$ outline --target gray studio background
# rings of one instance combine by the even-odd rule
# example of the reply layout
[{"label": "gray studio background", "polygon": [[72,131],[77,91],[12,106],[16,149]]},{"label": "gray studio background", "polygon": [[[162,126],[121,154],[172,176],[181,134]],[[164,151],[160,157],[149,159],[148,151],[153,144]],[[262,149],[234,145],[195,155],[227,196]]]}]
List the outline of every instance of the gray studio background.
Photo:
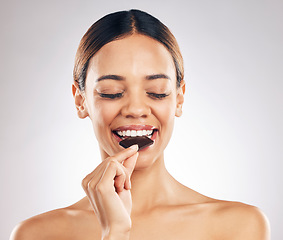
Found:
[{"label": "gray studio background", "polygon": [[175,35],[180,45],[185,60],[185,77],[187,84],[183,117],[176,119],[175,131],[167,150],[166,164],[170,172],[181,182],[197,191],[214,198],[238,201],[257,206],[265,212],[271,223],[272,239],[277,240],[283,239],[282,222],[283,211],[282,144],[283,123],[282,99],[283,33],[282,29],[283,17],[283,1],[244,0],[154,1],[89,1],[70,0],[60,1],[14,0],[1,2],[1,43],[0,47],[1,63],[1,110],[0,201],[1,223],[0,238],[7,240],[13,227],[19,222],[34,215],[54,209],[70,205],[84,196],[80,181],[100,162],[100,155],[89,119],[81,120],[77,117],[71,92],[72,72],[74,57],[80,39],[90,25],[99,18],[106,14],[114,11],[135,8],[147,11],[157,17],[167,25]]}]

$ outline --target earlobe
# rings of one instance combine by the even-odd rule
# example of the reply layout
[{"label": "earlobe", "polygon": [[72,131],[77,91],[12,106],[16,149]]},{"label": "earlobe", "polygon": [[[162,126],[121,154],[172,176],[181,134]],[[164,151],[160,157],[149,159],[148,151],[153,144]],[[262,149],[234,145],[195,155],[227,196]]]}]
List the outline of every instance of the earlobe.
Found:
[{"label": "earlobe", "polygon": [[176,117],[181,117],[182,113],[182,107],[177,107],[175,114]]},{"label": "earlobe", "polygon": [[88,112],[85,103],[85,97],[83,93],[80,90],[77,84],[78,83],[73,83],[72,86],[72,93],[75,101],[75,105],[77,110],[78,117],[84,119],[82,118],[86,118],[88,116]]},{"label": "earlobe", "polygon": [[176,108],[175,115],[176,117],[180,117],[182,114],[182,108],[184,101],[185,85],[185,83],[183,79],[180,84],[180,86],[177,91],[177,97]]}]

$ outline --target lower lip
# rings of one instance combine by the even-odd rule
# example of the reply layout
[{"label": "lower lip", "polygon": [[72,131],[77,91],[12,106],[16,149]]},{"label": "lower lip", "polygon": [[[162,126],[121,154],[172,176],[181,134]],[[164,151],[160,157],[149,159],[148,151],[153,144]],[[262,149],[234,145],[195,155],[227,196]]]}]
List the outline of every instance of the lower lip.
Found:
[{"label": "lower lip", "polygon": [[[159,131],[155,130],[153,133],[153,134],[150,139],[154,141],[155,141],[155,140],[157,136],[157,132]],[[119,137],[114,133],[111,134],[113,134],[115,139],[119,142],[123,140],[124,139],[122,139]],[[144,148],[141,150],[139,151],[143,151],[153,146],[155,142],[153,144],[145,148]]]}]

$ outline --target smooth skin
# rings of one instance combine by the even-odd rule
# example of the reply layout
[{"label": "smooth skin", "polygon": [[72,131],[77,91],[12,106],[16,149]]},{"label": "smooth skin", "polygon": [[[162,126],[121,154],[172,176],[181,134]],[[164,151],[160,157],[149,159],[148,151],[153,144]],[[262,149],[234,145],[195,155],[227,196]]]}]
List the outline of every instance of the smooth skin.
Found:
[{"label": "smooth skin", "polygon": [[[179,183],[167,171],[164,164],[164,151],[170,139],[173,129],[175,117],[181,116],[185,89],[185,84],[182,80],[180,88],[176,88],[176,77],[174,64],[171,55],[162,44],[146,36],[136,34],[105,44],[91,60],[87,76],[85,92],[81,92],[76,84],[73,84],[73,93],[79,118],[89,117],[92,122],[95,134],[98,140],[101,153],[102,162],[81,182],[87,196],[73,205],[36,216],[22,222],[13,231],[10,240],[39,240],[50,239],[54,240],[75,239],[89,240],[102,239],[127,239],[142,240],[147,239],[162,240],[173,239],[214,240],[265,240],[269,239],[269,232],[268,221],[258,208],[238,202],[221,201],[204,196]],[[125,150],[120,146],[112,131],[122,125],[152,125],[158,129],[157,136],[153,145],[146,149],[138,152],[137,145]],[[111,77],[97,82],[97,79],[106,75],[116,75],[115,79]],[[162,98],[157,98],[155,94],[164,94]],[[177,163],[179,159],[171,159]],[[155,75],[155,80],[149,77]]]}]

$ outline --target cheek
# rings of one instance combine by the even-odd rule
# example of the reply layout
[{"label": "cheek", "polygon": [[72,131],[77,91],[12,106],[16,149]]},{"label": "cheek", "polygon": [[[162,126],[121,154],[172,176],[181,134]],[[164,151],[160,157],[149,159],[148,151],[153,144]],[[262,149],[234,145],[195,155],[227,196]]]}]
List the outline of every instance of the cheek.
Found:
[{"label": "cheek", "polygon": [[105,127],[110,125],[113,120],[117,115],[119,111],[119,107],[115,103],[108,101],[110,102],[105,101],[101,101],[97,100],[98,101],[94,101],[93,107],[92,109],[91,118],[95,132],[102,131],[104,132],[105,131]]},{"label": "cheek", "polygon": [[164,150],[169,142],[171,138],[174,126],[175,114],[175,101],[172,101],[172,98],[171,101],[165,101],[161,104],[156,105],[154,113],[160,124],[159,139],[159,144],[160,149]]},{"label": "cheek", "polygon": [[173,125],[175,117],[175,101],[170,100],[166,101],[162,101],[162,103],[157,103],[154,109],[154,113],[158,119],[161,123],[164,128],[173,128]]}]

